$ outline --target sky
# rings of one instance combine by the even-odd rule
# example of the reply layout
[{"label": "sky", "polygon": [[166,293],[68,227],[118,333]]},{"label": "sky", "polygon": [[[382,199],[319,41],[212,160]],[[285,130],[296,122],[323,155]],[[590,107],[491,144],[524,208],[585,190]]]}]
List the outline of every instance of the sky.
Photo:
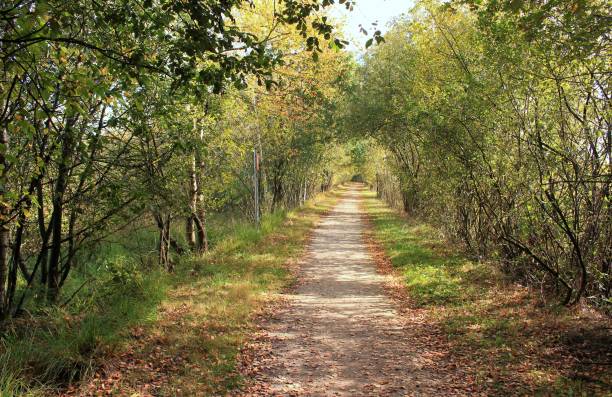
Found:
[{"label": "sky", "polygon": [[378,22],[376,29],[381,30],[383,34],[387,31],[389,22],[394,18],[408,11],[415,3],[411,0],[354,0],[356,3],[352,11],[347,11],[343,5],[336,4],[334,9],[332,15],[345,18],[347,22],[344,31],[347,38],[351,39],[351,44],[348,49],[353,52],[359,53],[363,51],[367,37],[362,33],[360,33],[359,25],[361,24],[368,32],[371,36],[373,32],[372,22]]}]

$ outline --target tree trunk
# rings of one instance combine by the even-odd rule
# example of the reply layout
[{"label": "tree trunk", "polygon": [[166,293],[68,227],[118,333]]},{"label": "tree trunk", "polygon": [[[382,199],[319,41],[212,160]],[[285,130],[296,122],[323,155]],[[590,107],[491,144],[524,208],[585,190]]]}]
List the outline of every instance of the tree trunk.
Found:
[{"label": "tree trunk", "polygon": [[304,179],[303,188],[303,197],[302,195],[301,205],[304,205],[307,199],[307,181],[308,180]]},{"label": "tree trunk", "polygon": [[9,237],[10,231],[8,223],[8,218],[10,209],[6,197],[7,192],[6,187],[7,182],[6,171],[8,168],[6,154],[8,150],[8,132],[6,128],[3,128],[0,134],[0,145],[2,145],[2,150],[0,150],[0,165],[3,167],[0,176],[0,319],[6,318],[9,312],[7,296],[7,285],[10,246],[9,243]]},{"label": "tree trunk", "polygon": [[[193,155],[190,172],[190,192],[191,230],[193,241],[193,245],[190,244],[192,250],[200,253],[208,251],[209,247],[207,232],[206,221],[205,199],[203,190],[204,180],[205,162],[201,155],[200,146],[198,146]],[[201,128],[199,132],[199,143],[203,145],[204,141],[204,130]],[[197,127],[197,120],[194,120],[194,131]],[[208,111],[208,102],[206,105],[206,114]]]},{"label": "tree trunk", "polygon": [[171,241],[170,236],[170,216],[168,215],[164,217],[160,215],[158,223],[159,231],[159,244],[158,249],[159,257],[158,257],[160,266],[163,266],[166,270],[170,271],[174,270],[170,259],[169,253]]},{"label": "tree trunk", "polygon": [[409,192],[402,190],[402,197],[403,211],[407,214],[411,214],[412,210],[411,204],[411,200]]},{"label": "tree trunk", "polygon": [[63,137],[62,152],[58,168],[58,173],[52,203],[51,227],[52,235],[49,257],[47,280],[47,300],[52,303],[56,301],[59,294],[61,275],[60,261],[62,242],[62,228],[64,205],[63,200],[68,184],[69,163],[74,151],[74,132],[72,128],[76,120],[68,122]]},{"label": "tree trunk", "polygon": [[194,209],[194,219],[196,223],[197,232],[196,237],[197,238],[196,245],[198,252],[208,252],[209,246],[207,231],[205,198],[203,188],[203,184],[205,164],[202,158],[198,153],[196,157],[197,166],[194,174],[196,178],[196,199]]},{"label": "tree trunk", "polygon": [[197,210],[198,200],[198,182],[196,172],[196,161],[195,156],[192,157],[190,166],[189,185],[189,205],[190,213],[186,221],[186,239],[192,252],[196,250],[196,237],[194,224],[196,223],[195,219]]},{"label": "tree trunk", "polygon": [[208,252],[209,248],[208,236],[207,235],[206,216],[206,212],[202,204],[200,204],[197,215],[195,218],[196,222],[197,234],[197,248],[199,252]]},{"label": "tree trunk", "polygon": [[409,185],[409,187],[402,189],[401,193],[402,199],[403,209],[406,214],[411,214],[414,212],[417,205],[417,192],[414,187]]},{"label": "tree trunk", "polygon": [[282,189],[282,185],[276,180],[275,180],[272,187],[272,198],[271,209],[273,213],[276,210],[280,204],[282,200],[283,193]]},{"label": "tree trunk", "polygon": [[38,222],[40,238],[42,243],[41,245],[38,263],[40,267],[41,273],[40,281],[42,286],[46,285],[48,272],[47,270],[48,260],[48,249],[47,245],[50,229],[47,228],[45,224],[45,214],[44,205],[43,188],[42,179],[39,179],[36,187],[38,204]]}]

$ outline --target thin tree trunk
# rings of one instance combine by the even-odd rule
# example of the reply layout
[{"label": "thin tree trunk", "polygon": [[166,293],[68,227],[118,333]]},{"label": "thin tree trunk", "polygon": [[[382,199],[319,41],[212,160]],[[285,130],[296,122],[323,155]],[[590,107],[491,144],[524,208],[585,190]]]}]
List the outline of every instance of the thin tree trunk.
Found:
[{"label": "thin tree trunk", "polygon": [[0,165],[3,166],[0,177],[0,266],[0,319],[6,318],[9,312],[7,294],[7,286],[10,244],[9,239],[10,231],[8,223],[8,218],[10,209],[7,203],[7,198],[6,183],[7,185],[6,171],[8,167],[6,155],[9,142],[7,129],[3,126],[0,136],[0,144],[3,150],[0,150]]},{"label": "thin tree trunk", "polygon": [[64,177],[59,177],[56,189],[55,197],[53,201],[53,210],[51,219],[52,227],[52,235],[49,259],[47,281],[47,300],[50,302],[55,302],[59,292],[59,264],[61,252],[62,236],[63,207],[62,202],[62,193],[65,188],[63,181]]},{"label": "thin tree trunk", "polygon": [[40,258],[38,261],[41,271],[41,285],[46,285],[48,272],[47,273],[48,255],[48,249],[47,245],[48,239],[48,229],[45,224],[45,216],[43,190],[42,179],[39,179],[37,184],[38,216],[38,222],[40,238],[42,243],[40,250]]},{"label": "thin tree trunk", "polygon": [[194,216],[194,220],[196,221],[197,235],[197,248],[199,252],[207,252],[209,249],[209,245],[207,231],[206,218],[207,214],[206,213],[204,195],[202,189],[202,184],[203,162],[201,162],[198,168],[199,172],[199,176],[197,186],[198,186],[196,206],[196,210]]},{"label": "thin tree trunk", "polygon": [[206,216],[206,212],[202,205],[199,206],[197,215],[195,218],[196,222],[197,234],[197,248],[199,252],[208,252],[209,248],[208,236],[207,235]]},{"label": "thin tree trunk", "polygon": [[168,214],[165,218],[161,217],[159,218],[162,220],[160,229],[159,238],[159,264],[169,271],[173,270],[169,255],[170,243],[170,217]]},{"label": "thin tree trunk", "polygon": [[52,235],[51,246],[49,256],[47,286],[47,300],[50,302],[55,302],[59,294],[61,275],[60,263],[62,240],[62,229],[64,205],[63,200],[68,184],[69,162],[73,154],[74,148],[74,133],[72,127],[76,120],[74,120],[67,125],[65,132],[58,172],[52,203],[53,208],[51,217],[52,229]]},{"label": "thin tree trunk", "polygon": [[[199,150],[197,150],[194,157],[193,170],[195,193],[194,197],[193,218],[196,223],[197,232],[196,239],[197,237],[196,246],[199,253],[208,252],[209,248],[206,220],[206,206],[204,192],[203,188],[204,184],[205,166],[204,160]],[[204,138],[203,129],[200,132],[200,143],[203,144]]]},{"label": "thin tree trunk", "polygon": [[198,198],[198,182],[196,172],[196,160],[194,155],[191,161],[190,167],[189,186],[189,203],[190,213],[186,221],[186,239],[192,252],[196,250],[196,237],[194,224],[197,210]]}]

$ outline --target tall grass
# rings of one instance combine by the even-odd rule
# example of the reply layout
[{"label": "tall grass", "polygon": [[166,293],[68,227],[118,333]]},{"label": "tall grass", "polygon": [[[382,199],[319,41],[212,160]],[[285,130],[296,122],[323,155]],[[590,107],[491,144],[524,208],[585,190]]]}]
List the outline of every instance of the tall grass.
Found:
[{"label": "tall grass", "polygon": [[[35,311],[6,325],[0,336],[0,396],[31,395],[49,395],[92,374],[104,360],[130,343],[130,332],[135,326],[148,327],[149,333],[164,332],[174,344],[171,348],[183,348],[193,355],[192,360],[206,367],[209,378],[194,380],[194,385],[204,382],[212,389],[230,389],[240,382],[233,372],[236,353],[243,338],[247,319],[259,304],[261,293],[276,290],[286,283],[288,274],[285,264],[289,257],[296,255],[303,245],[307,232],[327,206],[311,202],[305,210],[291,212],[283,211],[264,216],[259,226],[238,218],[227,219],[221,213],[210,219],[212,250],[203,256],[176,256],[177,268],[174,274],[165,273],[151,266],[154,260],[155,230],[145,226],[122,232],[84,257],[87,264],[76,270],[65,287],[61,302],[70,301],[67,305],[41,308],[33,298],[29,304]],[[162,315],[166,310],[178,305],[189,308],[192,329],[166,322]],[[203,339],[199,333],[208,327],[211,334],[223,330],[216,339]],[[216,382],[224,385],[210,385]]]},{"label": "tall grass", "polygon": [[142,273],[138,272],[129,277],[117,278],[109,277],[108,273],[100,273],[100,279],[93,286],[83,291],[83,298],[75,299],[75,306],[63,307],[50,307],[35,316],[16,320],[5,328],[0,341],[0,391],[5,395],[14,395],[25,394],[36,395],[48,392],[48,389],[66,385],[89,374],[98,366],[100,357],[117,347],[131,326],[154,320],[156,307],[164,296],[168,281],[158,272]]}]

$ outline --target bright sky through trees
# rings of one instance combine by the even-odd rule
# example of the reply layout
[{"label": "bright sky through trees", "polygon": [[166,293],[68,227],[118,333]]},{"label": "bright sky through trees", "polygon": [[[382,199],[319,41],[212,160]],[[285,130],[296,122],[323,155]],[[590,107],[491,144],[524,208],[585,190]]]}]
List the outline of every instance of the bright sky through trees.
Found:
[{"label": "bright sky through trees", "polygon": [[362,52],[365,47],[365,43],[368,37],[360,32],[360,25],[364,27],[371,35],[373,31],[372,23],[377,23],[377,28],[384,33],[387,31],[389,23],[395,18],[408,11],[415,3],[411,0],[357,0],[353,10],[348,12],[343,5],[337,5],[335,14],[347,21],[343,29],[346,36],[352,42],[348,49],[353,52]]}]

